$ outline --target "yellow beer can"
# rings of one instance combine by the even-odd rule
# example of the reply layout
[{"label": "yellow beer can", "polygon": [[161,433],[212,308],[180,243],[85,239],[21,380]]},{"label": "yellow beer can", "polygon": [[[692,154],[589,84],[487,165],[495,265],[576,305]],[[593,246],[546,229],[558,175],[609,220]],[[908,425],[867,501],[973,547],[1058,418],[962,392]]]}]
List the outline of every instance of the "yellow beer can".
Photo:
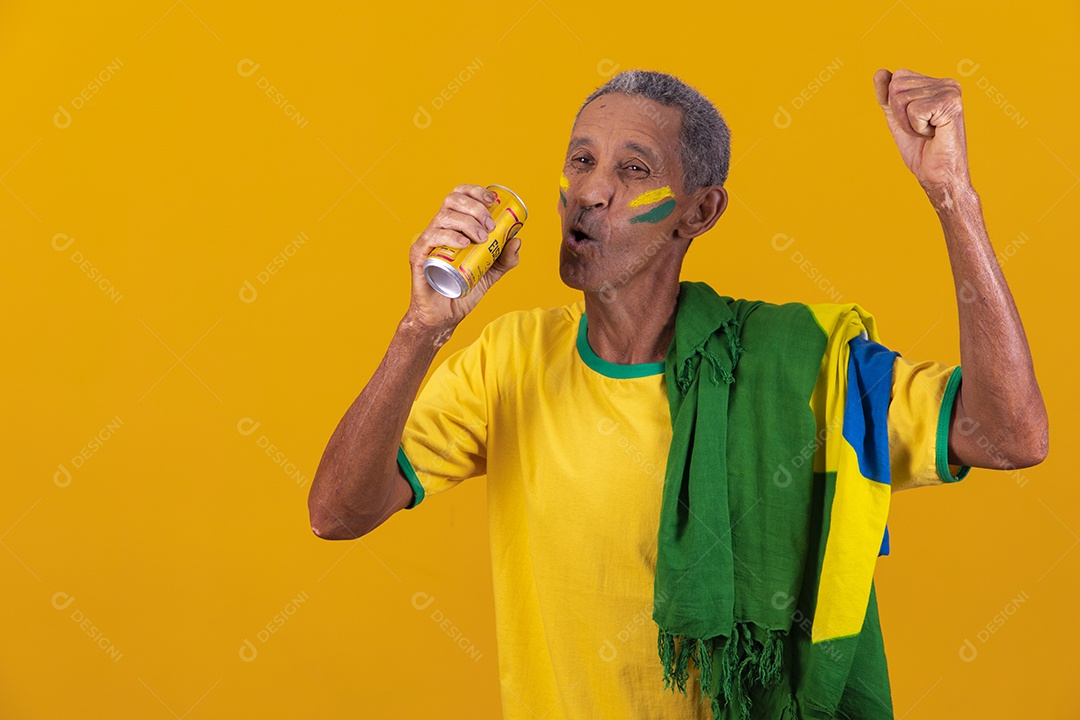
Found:
[{"label": "yellow beer can", "polygon": [[437,292],[451,299],[461,298],[473,289],[487,270],[492,266],[507,244],[517,233],[527,218],[527,209],[519,197],[506,187],[499,185],[490,185],[485,188],[495,196],[495,201],[487,207],[495,223],[495,228],[489,234],[485,243],[473,243],[463,248],[440,246],[432,250],[424,263],[424,272],[428,282]]}]

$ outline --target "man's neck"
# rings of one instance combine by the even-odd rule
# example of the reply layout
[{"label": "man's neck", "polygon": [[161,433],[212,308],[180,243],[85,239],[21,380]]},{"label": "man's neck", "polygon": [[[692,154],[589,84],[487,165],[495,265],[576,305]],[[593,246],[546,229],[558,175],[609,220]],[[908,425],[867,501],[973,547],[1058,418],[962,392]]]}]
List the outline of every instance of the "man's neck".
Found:
[{"label": "man's neck", "polygon": [[661,282],[638,283],[639,287],[624,286],[604,293],[585,293],[585,311],[588,318],[588,342],[594,353],[605,361],[621,364],[635,364],[664,361],[673,336],[679,287],[678,275]]}]

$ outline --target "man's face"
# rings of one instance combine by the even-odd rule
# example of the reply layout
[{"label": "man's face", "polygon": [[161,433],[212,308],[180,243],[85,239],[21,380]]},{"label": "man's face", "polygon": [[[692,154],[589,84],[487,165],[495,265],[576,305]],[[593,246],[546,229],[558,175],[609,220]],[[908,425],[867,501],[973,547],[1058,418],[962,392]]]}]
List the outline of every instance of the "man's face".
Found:
[{"label": "man's face", "polygon": [[588,292],[609,293],[635,280],[646,281],[651,273],[677,271],[686,244],[672,241],[673,230],[689,199],[683,194],[682,167],[677,153],[682,111],[638,96],[618,92],[600,96],[583,108],[573,129],[560,183],[559,212],[562,220],[563,238],[560,254],[560,277],[568,286]]}]

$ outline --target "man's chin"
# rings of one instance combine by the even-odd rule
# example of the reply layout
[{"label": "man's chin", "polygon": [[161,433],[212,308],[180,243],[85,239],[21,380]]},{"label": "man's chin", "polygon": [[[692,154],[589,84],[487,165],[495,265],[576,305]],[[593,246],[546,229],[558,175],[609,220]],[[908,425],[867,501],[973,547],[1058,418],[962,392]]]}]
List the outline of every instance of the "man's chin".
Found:
[{"label": "man's chin", "polygon": [[567,286],[573,289],[583,291],[587,285],[587,275],[579,260],[572,255],[564,245],[560,251],[559,271],[562,282]]}]

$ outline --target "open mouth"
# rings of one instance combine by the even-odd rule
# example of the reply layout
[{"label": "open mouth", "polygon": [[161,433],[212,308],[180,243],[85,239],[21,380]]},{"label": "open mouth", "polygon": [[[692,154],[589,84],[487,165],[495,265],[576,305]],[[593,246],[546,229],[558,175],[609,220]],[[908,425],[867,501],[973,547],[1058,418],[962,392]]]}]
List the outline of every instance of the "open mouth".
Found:
[{"label": "open mouth", "polygon": [[583,231],[577,228],[572,228],[566,233],[565,244],[572,250],[578,250],[596,242],[597,241]]}]

